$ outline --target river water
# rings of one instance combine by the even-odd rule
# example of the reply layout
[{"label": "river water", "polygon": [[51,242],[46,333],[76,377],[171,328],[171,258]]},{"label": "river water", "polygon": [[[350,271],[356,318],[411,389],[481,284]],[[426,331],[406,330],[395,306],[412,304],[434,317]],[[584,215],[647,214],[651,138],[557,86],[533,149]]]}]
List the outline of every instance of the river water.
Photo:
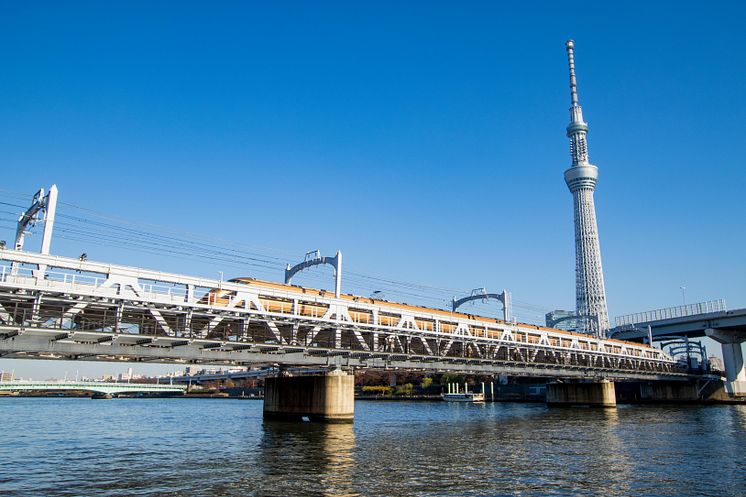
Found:
[{"label": "river water", "polygon": [[611,496],[746,496],[746,406],[620,406],[616,409],[548,408],[541,404],[502,403],[474,405],[439,402],[356,402],[355,425],[262,423],[262,401],[211,399],[129,399],[97,400],[66,398],[0,398],[0,496],[71,496],[475,496],[588,495]]}]

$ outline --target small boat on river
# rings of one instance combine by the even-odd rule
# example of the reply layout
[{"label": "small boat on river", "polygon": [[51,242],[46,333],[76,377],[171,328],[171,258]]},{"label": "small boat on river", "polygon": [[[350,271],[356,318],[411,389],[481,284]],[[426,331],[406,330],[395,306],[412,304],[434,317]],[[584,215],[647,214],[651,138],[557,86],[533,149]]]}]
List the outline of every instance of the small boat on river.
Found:
[{"label": "small boat on river", "polygon": [[465,393],[445,393],[441,394],[442,399],[446,401],[453,402],[464,402],[481,403],[485,402],[485,395],[482,393],[467,392]]},{"label": "small boat on river", "polygon": [[464,388],[461,392],[458,384],[447,384],[447,392],[441,394],[442,400],[450,402],[462,402],[481,403],[485,402],[485,393],[469,392],[466,384],[464,384]]}]

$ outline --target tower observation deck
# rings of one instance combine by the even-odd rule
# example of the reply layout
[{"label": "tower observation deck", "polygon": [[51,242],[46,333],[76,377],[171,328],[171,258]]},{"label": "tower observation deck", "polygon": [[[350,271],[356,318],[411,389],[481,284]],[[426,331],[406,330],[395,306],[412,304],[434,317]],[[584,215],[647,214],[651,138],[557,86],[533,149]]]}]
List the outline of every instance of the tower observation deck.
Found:
[{"label": "tower observation deck", "polygon": [[582,109],[578,100],[574,58],[574,42],[568,39],[566,46],[568,57],[571,95],[570,122],[567,128],[567,135],[570,140],[570,149],[572,160],[572,166],[564,172],[565,181],[573,196],[576,255],[576,311],[579,317],[579,331],[590,333],[603,337],[609,328],[609,322],[594,201],[594,192],[598,176],[598,167],[589,164],[587,138],[588,125],[583,120]]}]

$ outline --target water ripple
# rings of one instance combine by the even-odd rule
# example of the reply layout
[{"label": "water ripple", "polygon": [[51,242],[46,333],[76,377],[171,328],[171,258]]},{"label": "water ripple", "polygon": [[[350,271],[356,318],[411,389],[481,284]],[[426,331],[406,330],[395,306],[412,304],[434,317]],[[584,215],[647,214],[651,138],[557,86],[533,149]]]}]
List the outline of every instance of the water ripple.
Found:
[{"label": "water ripple", "polygon": [[552,496],[599,495],[615,497],[634,495],[669,496],[743,496],[746,468],[742,454],[746,441],[746,406],[621,406],[616,409],[551,409],[539,404],[484,404],[357,402],[355,425],[264,423],[261,418],[261,402],[200,399],[117,399],[113,400],[0,398],[0,495],[9,497],[48,496],[248,497],[293,496]]}]

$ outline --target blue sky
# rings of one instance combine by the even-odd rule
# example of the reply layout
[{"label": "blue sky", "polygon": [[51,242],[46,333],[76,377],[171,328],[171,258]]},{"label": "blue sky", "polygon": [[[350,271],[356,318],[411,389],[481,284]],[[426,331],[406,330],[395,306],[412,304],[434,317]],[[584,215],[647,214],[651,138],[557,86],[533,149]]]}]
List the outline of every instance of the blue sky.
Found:
[{"label": "blue sky", "polygon": [[[745,9],[741,3],[629,3],[613,6],[598,2],[507,4],[492,2],[271,2],[88,2],[5,4],[0,21],[0,159],[5,199],[56,183],[69,212],[76,206],[126,221],[253,247],[258,252],[289,261],[316,247],[326,254],[342,248],[347,271],[446,289],[509,288],[528,319],[549,308],[574,308],[574,255],[571,196],[561,176],[570,163],[567,139],[569,97],[564,40],[575,38],[580,99],[589,127],[590,158],[601,169],[596,201],[610,315],[680,304],[684,285],[688,302],[725,298],[731,307],[746,307],[746,274],[743,191],[746,184],[746,63]],[[75,256],[84,251],[93,259],[203,275],[243,275],[246,270],[58,237],[52,252]],[[304,280],[313,285],[332,280],[328,271]],[[0,238],[13,239],[13,228],[0,222]],[[0,367],[32,368],[16,362],[0,361]],[[38,247],[39,235],[32,235],[29,248]],[[267,271],[256,276],[281,280]]]}]

